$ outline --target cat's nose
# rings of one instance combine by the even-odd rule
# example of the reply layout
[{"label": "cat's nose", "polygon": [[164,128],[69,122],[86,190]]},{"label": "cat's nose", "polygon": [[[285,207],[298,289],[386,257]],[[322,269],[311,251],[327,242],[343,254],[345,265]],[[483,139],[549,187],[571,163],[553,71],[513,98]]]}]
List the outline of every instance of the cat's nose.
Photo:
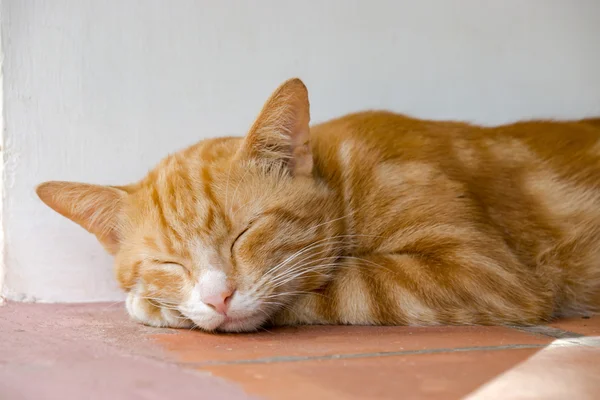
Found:
[{"label": "cat's nose", "polygon": [[201,298],[202,302],[214,309],[218,312],[222,314],[226,314],[229,306],[230,301],[235,290],[228,289],[223,291],[216,293],[207,294]]}]

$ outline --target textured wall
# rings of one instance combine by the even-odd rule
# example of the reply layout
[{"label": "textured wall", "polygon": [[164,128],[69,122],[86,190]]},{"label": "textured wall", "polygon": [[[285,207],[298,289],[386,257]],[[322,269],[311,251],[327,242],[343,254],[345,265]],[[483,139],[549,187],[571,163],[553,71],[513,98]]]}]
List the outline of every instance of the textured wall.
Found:
[{"label": "textured wall", "polygon": [[264,0],[253,2],[242,0],[106,0],[3,0],[1,11],[4,58],[4,213],[6,277],[4,292],[8,298],[65,301],[120,299],[113,279],[111,261],[91,235],[47,209],[34,195],[33,187],[42,180],[58,179],[120,184],[140,177],[165,154],[209,136],[243,133],[271,91],[286,78],[300,75],[310,88],[314,122],[363,108],[386,108],[432,118],[459,118],[491,124],[528,117],[580,117],[600,112],[600,2],[593,0],[570,2],[560,0],[454,1]]}]

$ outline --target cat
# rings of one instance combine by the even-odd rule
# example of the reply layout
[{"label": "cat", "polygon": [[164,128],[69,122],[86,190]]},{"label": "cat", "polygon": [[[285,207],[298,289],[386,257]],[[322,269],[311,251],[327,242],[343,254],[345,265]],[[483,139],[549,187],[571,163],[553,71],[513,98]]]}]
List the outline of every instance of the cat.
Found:
[{"label": "cat", "polygon": [[46,182],[37,187],[37,195],[50,207],[94,234],[115,260],[116,278],[127,294],[126,308],[132,319],[154,327],[197,328],[207,331],[239,332],[252,331],[268,325],[333,324],[380,325],[495,324],[533,325],[556,318],[600,311],[600,118],[574,121],[527,121],[494,127],[483,127],[461,122],[429,121],[384,111],[359,112],[310,127],[308,90],[300,79],[290,79],[271,95],[246,136],[208,139],[165,158],[141,181],[124,187],[64,182]]}]

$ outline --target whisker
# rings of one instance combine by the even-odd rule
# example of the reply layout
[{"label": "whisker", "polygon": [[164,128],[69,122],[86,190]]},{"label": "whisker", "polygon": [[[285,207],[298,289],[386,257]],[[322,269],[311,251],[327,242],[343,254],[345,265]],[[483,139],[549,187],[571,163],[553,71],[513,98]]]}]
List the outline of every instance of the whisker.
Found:
[{"label": "whisker", "polygon": [[109,304],[104,308],[103,307],[102,311],[106,311],[111,308],[117,305],[122,303],[122,301],[116,301],[118,302],[114,302]]},{"label": "whisker", "polygon": [[268,330],[262,326],[258,326],[258,329],[266,332],[270,334],[273,334],[273,332]]},{"label": "whisker", "polygon": [[[333,238],[326,238],[310,244],[299,250],[288,257],[282,261],[274,267],[270,269],[270,272],[274,272],[283,267],[287,263],[291,261],[297,257],[313,249],[329,245],[331,246],[339,244],[343,244],[345,242],[342,240],[337,240]],[[336,240],[330,243],[326,240]]]},{"label": "whisker", "polygon": [[356,210],[348,214],[346,214],[342,216],[319,224],[311,227],[307,230],[311,231],[315,230],[319,227],[341,220],[350,216],[359,210]]},{"label": "whisker", "polygon": [[278,287],[283,281],[287,281],[290,277],[297,276],[300,274],[304,274],[314,272],[330,271],[329,267],[337,265],[336,263],[331,263],[332,259],[321,259],[306,262],[298,265],[294,268],[283,272],[274,277],[273,279],[268,282],[268,286],[274,287]]},{"label": "whisker", "polygon": [[[310,253],[297,260],[291,265],[282,264],[277,266],[266,273],[269,279],[277,274],[282,267],[287,267],[288,271],[292,270],[300,265],[305,261],[310,258],[321,256],[321,255],[330,251],[330,249],[323,249],[314,253]],[[339,257],[337,254],[332,254],[326,257],[322,257],[313,261],[323,261],[331,259],[335,259]],[[326,243],[321,245],[313,247],[313,250],[327,245]],[[287,262],[293,261],[292,259]],[[299,256],[300,254],[295,255]]]},{"label": "whisker", "polygon": [[148,296],[141,296],[138,298],[143,299],[155,304],[152,305],[159,307],[159,308],[173,311],[177,312],[181,314],[182,312],[179,306],[175,303],[167,301],[166,300]]},{"label": "whisker", "polygon": [[295,315],[298,319],[299,320],[301,320],[301,318],[297,312],[289,305],[284,303],[278,302],[271,302],[272,304],[276,304],[279,309],[281,309],[289,311]]},{"label": "whisker", "polygon": [[289,268],[279,271],[277,273],[269,275],[269,279],[268,283],[272,284],[278,281],[283,277],[293,274],[303,269],[310,268],[318,267],[320,263],[325,264],[329,264],[333,261],[338,259],[334,256],[326,256],[318,258],[314,259],[310,259],[313,257],[305,257],[301,260],[297,260],[294,264],[289,266]]},{"label": "whisker", "polygon": [[[375,262],[374,261],[354,256],[342,256],[341,258],[347,259],[351,259],[364,262],[370,265],[377,266],[375,267],[381,268],[393,274],[398,276],[399,274],[391,269]],[[361,267],[360,263],[358,266]]]},{"label": "whisker", "polygon": [[[251,168],[246,168],[246,169],[242,177],[236,186],[235,190],[232,196],[232,200],[235,200],[235,197],[240,186],[242,182],[244,182],[245,179],[250,169]],[[233,210],[230,207],[229,211],[231,214]]]},{"label": "whisker", "polygon": [[343,239],[347,238],[362,237],[384,237],[377,235],[354,235],[350,234],[348,235],[337,235],[319,240],[308,245],[292,254],[265,273],[254,286],[253,289],[257,286],[263,285],[265,282],[273,276],[281,269],[287,266],[287,264],[303,254],[320,247],[333,246],[340,244],[345,244],[346,249],[356,246],[348,243]]},{"label": "whisker", "polygon": [[315,292],[305,291],[289,291],[291,292],[286,292],[276,293],[265,296],[261,296],[261,299],[268,299],[285,296],[291,296],[303,294],[311,295],[312,294],[318,295],[327,298],[329,297],[323,294]]},{"label": "whisker", "polygon": [[[302,257],[297,260],[289,260],[295,262],[289,265],[285,264],[275,269],[268,271],[269,277],[270,278],[277,275],[283,267],[287,268],[287,271],[291,270],[302,264],[304,262],[310,259],[315,259],[315,261],[319,260],[322,261],[327,260],[332,258],[334,259],[339,257],[336,255],[323,256],[321,255],[329,253],[329,249],[324,249],[315,253],[302,255]],[[319,256],[321,258],[315,258]]]},{"label": "whisker", "polygon": [[308,252],[319,247],[329,246],[327,245],[334,246],[340,244],[344,244],[348,247],[352,247],[355,245],[346,243],[344,240],[338,240],[341,238],[366,237],[384,237],[379,235],[337,235],[331,237],[325,238],[311,244],[301,249],[294,253],[278,264],[274,267],[270,269],[260,281],[261,284],[272,276],[280,269],[286,266],[287,263],[290,262],[304,253]]},{"label": "whisker", "polygon": [[[337,266],[337,264],[323,264],[325,265],[320,265],[316,268],[313,268],[300,271],[297,273],[282,280],[277,282],[277,284],[270,286],[274,289],[280,287],[292,281],[309,274],[311,273],[320,272],[319,269],[320,268],[328,270],[326,267]],[[325,275],[327,274],[322,274]]]},{"label": "whisker", "polygon": [[231,168],[233,164],[234,163],[229,163],[229,165],[226,183],[225,203],[225,208],[227,211],[228,207],[229,200],[228,195],[228,191],[230,178]]}]

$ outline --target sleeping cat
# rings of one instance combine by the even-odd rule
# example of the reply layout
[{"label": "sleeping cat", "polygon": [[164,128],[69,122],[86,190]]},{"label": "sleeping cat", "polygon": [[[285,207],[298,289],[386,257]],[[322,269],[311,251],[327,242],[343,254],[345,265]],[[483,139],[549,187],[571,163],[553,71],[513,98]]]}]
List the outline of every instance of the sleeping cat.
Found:
[{"label": "sleeping cat", "polygon": [[127,294],[126,309],[135,320],[156,327],[197,327],[209,331],[253,331],[265,325],[312,324],[409,325],[458,324],[536,324],[559,316],[600,312],[600,119],[561,122],[531,121],[496,127],[481,127],[458,122],[434,122],[386,112],[360,112],[309,128],[308,90],[299,79],[291,79],[277,88],[244,138],[210,138],[166,158],[140,182],[121,187],[62,182],[45,182],[36,189],[40,198],[49,206],[94,234],[115,259],[116,277]]}]

